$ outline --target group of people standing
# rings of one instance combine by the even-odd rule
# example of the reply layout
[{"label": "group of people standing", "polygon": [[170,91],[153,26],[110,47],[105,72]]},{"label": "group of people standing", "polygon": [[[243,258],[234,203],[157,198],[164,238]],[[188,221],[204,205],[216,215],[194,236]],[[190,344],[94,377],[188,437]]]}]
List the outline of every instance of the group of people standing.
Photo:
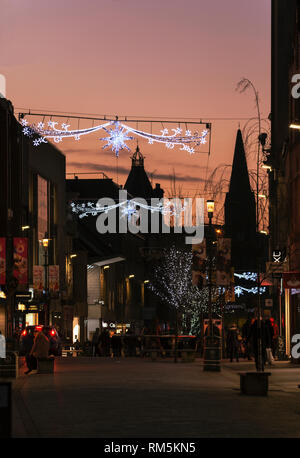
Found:
[{"label": "group of people standing", "polygon": [[92,339],[92,356],[110,356],[114,357],[119,358],[123,355],[130,356],[137,356],[137,349],[139,348],[140,344],[138,337],[128,330],[125,336],[115,333],[111,336],[109,331],[105,327],[100,334],[99,329],[96,329]]},{"label": "group of people standing", "polygon": [[27,368],[28,368],[25,374],[28,374],[32,372],[37,370],[37,360],[40,359],[48,358],[50,345],[50,342],[47,336],[43,333],[42,329],[40,330],[35,329],[32,336],[30,334],[26,340],[25,347],[26,345],[25,352],[25,357]]},{"label": "group of people standing", "polygon": [[267,319],[265,320],[261,319],[260,326],[258,326],[258,320],[254,319],[248,318],[242,328],[242,333],[240,331],[235,323],[228,329],[226,340],[227,355],[231,362],[235,359],[238,362],[241,356],[246,359],[251,360],[253,355],[258,369],[258,355],[259,351],[258,342],[259,333],[260,331],[262,346],[262,360],[264,366],[267,362],[271,365],[277,353],[277,345],[279,332],[278,331],[278,326],[273,318]]}]

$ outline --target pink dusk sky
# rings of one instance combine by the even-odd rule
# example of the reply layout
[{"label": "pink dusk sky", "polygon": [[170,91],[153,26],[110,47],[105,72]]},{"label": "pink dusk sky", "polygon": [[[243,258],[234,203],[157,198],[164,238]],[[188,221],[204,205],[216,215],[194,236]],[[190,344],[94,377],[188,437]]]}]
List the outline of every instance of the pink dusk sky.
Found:
[{"label": "pink dusk sky", "polygon": [[[210,171],[219,164],[231,164],[237,128],[256,115],[253,93],[249,91],[242,94],[235,91],[238,81],[245,76],[253,82],[259,93],[262,116],[267,117],[270,111],[270,66],[271,0],[85,0],[1,0],[0,13],[0,73],[6,76],[7,97],[14,104],[16,113],[25,109],[47,111],[159,118],[171,117],[179,119],[196,118],[212,122],[212,143],[208,166]],[[146,158],[145,169],[153,175],[153,184],[159,181],[164,189],[170,191],[170,177],[175,171],[177,183],[184,195],[189,195],[199,189],[206,175],[207,154],[190,154],[177,148],[169,150],[163,145],[155,147],[140,139],[139,145]],[[85,172],[102,171],[123,185],[131,166],[130,153],[126,150],[121,151],[118,161],[110,150],[102,150],[103,143],[97,139],[106,135],[103,131],[95,135],[83,138],[79,142],[66,138],[58,146],[66,154],[68,172]],[[136,142],[128,142],[131,150],[135,150]],[[89,127],[90,123],[80,122],[80,128]],[[159,132],[162,126],[156,125],[152,130]],[[77,128],[77,121],[72,121],[71,127]],[[215,118],[236,118],[233,120],[219,120]],[[141,125],[145,131],[151,126]]]}]

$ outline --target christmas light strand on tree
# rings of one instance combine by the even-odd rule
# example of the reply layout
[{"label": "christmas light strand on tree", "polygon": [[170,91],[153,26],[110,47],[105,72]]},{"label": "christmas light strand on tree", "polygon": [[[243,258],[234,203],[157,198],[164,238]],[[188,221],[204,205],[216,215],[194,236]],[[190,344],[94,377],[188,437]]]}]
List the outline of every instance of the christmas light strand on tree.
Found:
[{"label": "christmas light strand on tree", "polygon": [[31,138],[37,136],[33,141],[34,146],[38,146],[42,143],[47,143],[47,139],[52,138],[55,143],[60,143],[65,138],[73,138],[80,141],[81,136],[90,134],[100,130],[105,130],[108,136],[99,138],[98,140],[108,142],[102,148],[111,148],[117,157],[120,151],[125,149],[131,151],[126,142],[133,140],[138,136],[148,140],[148,144],[160,143],[164,144],[168,149],[172,149],[177,145],[180,150],[189,152],[191,154],[195,153],[195,147],[206,144],[209,133],[209,129],[204,129],[201,133],[197,132],[193,133],[186,128],[185,135],[180,127],[172,129],[173,133],[169,134],[168,129],[163,128],[161,135],[157,135],[139,130],[126,125],[117,120],[108,122],[86,129],[68,130],[70,126],[63,122],[60,129],[55,126],[59,123],[49,120],[47,129],[44,123],[40,121],[36,126],[35,124],[29,125],[27,119],[22,119],[21,123],[23,127],[23,134]]},{"label": "christmas light strand on tree", "polygon": [[153,281],[149,285],[152,291],[165,303],[175,310],[184,309],[189,305],[190,292],[192,285],[192,276],[191,272],[192,260],[192,251],[180,250],[173,246],[169,250],[165,250],[162,263],[155,269]]}]

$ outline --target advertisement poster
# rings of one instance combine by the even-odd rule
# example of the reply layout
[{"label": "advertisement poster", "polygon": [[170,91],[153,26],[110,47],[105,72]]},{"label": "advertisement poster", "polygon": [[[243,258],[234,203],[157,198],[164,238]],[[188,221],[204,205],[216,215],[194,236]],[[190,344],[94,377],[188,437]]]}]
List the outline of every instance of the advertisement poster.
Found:
[{"label": "advertisement poster", "polygon": [[28,283],[28,238],[13,238],[13,245],[14,249],[13,254],[14,263],[13,270],[13,275],[18,281],[18,283],[24,285]]},{"label": "advertisement poster", "polygon": [[206,281],[206,242],[204,239],[203,242],[199,244],[192,245],[192,252],[193,256],[192,261],[192,285],[201,287],[205,285]]},{"label": "advertisement poster", "polygon": [[44,287],[44,268],[43,266],[35,265],[33,267],[33,285],[34,291],[43,291]]},{"label": "advertisement poster", "polygon": [[216,279],[217,285],[222,286],[230,286],[231,270],[231,239],[225,238],[219,238],[218,241],[217,253],[216,266],[217,270],[216,275]]},{"label": "advertisement poster", "polygon": [[49,271],[49,290],[51,291],[55,291],[55,292],[59,291],[59,265],[50,265],[49,268],[48,273]]},{"label": "advertisement poster", "polygon": [[6,238],[2,237],[0,239],[0,284],[3,285],[6,283]]}]

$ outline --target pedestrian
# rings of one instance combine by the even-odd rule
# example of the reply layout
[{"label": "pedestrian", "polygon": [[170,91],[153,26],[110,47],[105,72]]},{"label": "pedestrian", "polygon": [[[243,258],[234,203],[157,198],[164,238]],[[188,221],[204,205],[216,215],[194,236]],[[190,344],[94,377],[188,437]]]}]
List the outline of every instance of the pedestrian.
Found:
[{"label": "pedestrian", "polygon": [[42,330],[38,331],[35,331],[35,336],[33,346],[31,350],[30,354],[36,358],[36,360],[40,359],[44,359],[48,358],[49,354],[50,344],[48,337],[46,336]]},{"label": "pedestrian", "polygon": [[98,354],[100,357],[99,350],[99,336],[100,338],[99,332],[99,328],[96,328],[96,329],[93,335],[92,340],[92,353],[93,357],[97,356]]},{"label": "pedestrian", "polygon": [[251,345],[248,338],[250,333],[251,323],[252,321],[250,317],[248,317],[242,328],[242,334],[244,349],[245,349],[244,356],[245,360],[247,358],[250,362],[251,358]]},{"label": "pedestrian", "polygon": [[268,339],[266,349],[266,354],[267,360],[270,366],[272,366],[274,358],[273,355],[273,345],[274,331],[272,323],[270,319],[266,319],[265,323],[267,330]]},{"label": "pedestrian", "polygon": [[[262,356],[262,369],[263,371],[266,361],[266,348],[269,348],[268,345],[271,345],[271,338],[269,330],[264,321],[260,317],[261,323],[261,334]],[[252,346],[255,358],[256,369],[258,370],[258,356],[259,350],[258,341],[259,331],[258,326],[258,322],[257,317],[251,326],[248,341],[252,342]]]},{"label": "pedestrian", "polygon": [[4,335],[2,335],[1,329],[0,331],[0,358],[5,358],[6,356],[6,341]]},{"label": "pedestrian", "polygon": [[119,358],[121,357],[122,347],[122,340],[121,336],[115,333],[114,333],[112,337],[111,338],[112,356],[115,358]]},{"label": "pedestrian", "polygon": [[36,359],[31,353],[31,352],[34,342],[35,335],[37,335],[37,330],[35,329],[36,330],[29,329],[27,334],[26,339],[24,339],[23,343],[25,355],[25,359],[27,367],[27,371],[25,371],[25,374],[29,374],[31,372],[36,370],[37,368],[37,363]]},{"label": "pedestrian", "polygon": [[233,362],[233,359],[236,358],[236,361],[239,362],[239,347],[238,330],[237,326],[235,323],[229,328],[227,336],[227,351],[231,362]]},{"label": "pedestrian", "polygon": [[24,373],[27,374],[37,369],[37,359],[44,359],[48,358],[49,354],[50,344],[49,340],[42,330],[34,329],[34,337],[33,344],[28,356],[29,366],[27,362],[28,370]]},{"label": "pedestrian", "polygon": [[99,336],[98,343],[98,349],[102,349],[101,350],[100,354],[106,357],[110,356],[110,346],[111,340],[109,332],[105,327]]},{"label": "pedestrian", "polygon": [[279,328],[277,322],[273,319],[275,318],[270,318],[271,323],[273,327],[273,332],[272,347],[271,345],[273,357],[276,359],[277,358],[278,342],[279,332]]},{"label": "pedestrian", "polygon": [[131,330],[128,330],[125,336],[124,337],[124,343],[126,351],[126,356],[133,357],[137,356],[136,355],[136,351],[137,341],[136,337]]}]

